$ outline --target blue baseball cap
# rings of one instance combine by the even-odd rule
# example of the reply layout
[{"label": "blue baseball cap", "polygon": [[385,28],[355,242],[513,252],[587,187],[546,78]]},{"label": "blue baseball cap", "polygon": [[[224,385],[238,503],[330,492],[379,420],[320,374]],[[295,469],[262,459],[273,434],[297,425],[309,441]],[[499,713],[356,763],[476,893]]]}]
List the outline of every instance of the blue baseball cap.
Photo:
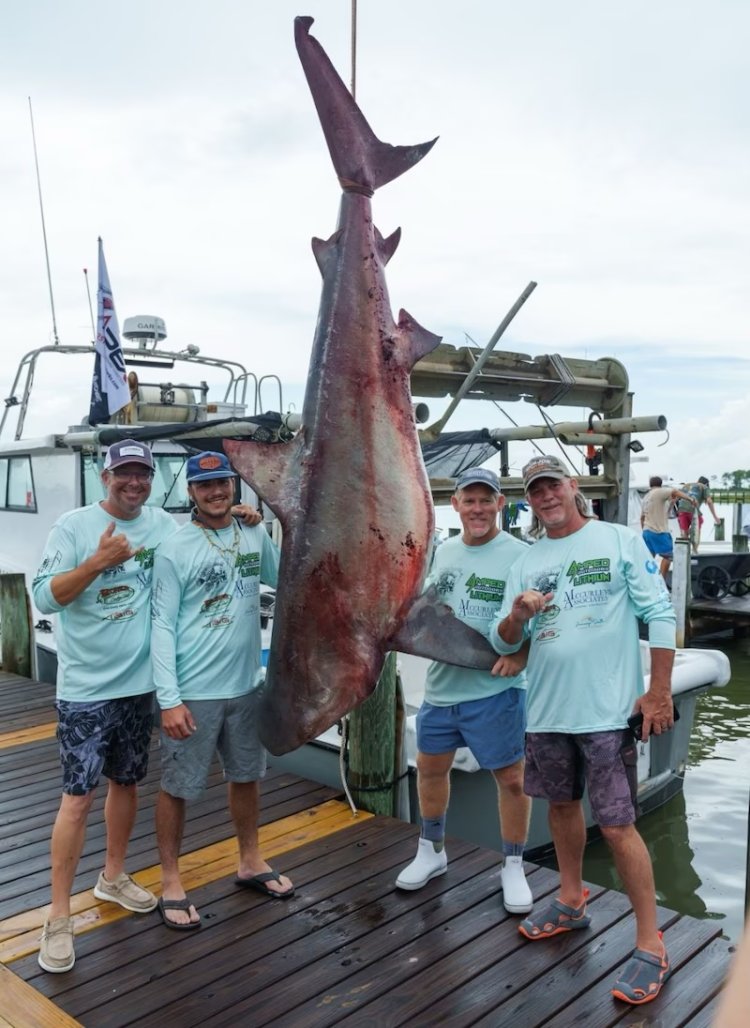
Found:
[{"label": "blue baseball cap", "polygon": [[218,479],[237,477],[236,473],[232,470],[226,455],[217,452],[207,451],[189,457],[187,464],[186,479],[188,483]]},{"label": "blue baseball cap", "polygon": [[456,480],[455,487],[456,491],[467,487],[474,484],[481,484],[486,486],[496,493],[501,494],[501,489],[499,480],[497,476],[491,469],[481,468],[467,468],[459,474]]}]

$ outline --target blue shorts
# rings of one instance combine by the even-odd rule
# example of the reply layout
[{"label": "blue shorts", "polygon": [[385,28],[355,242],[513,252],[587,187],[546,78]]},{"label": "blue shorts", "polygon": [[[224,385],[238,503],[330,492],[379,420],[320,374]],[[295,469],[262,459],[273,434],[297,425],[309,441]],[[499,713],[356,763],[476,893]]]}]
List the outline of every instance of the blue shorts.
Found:
[{"label": "blue shorts", "polygon": [[154,693],[139,696],[94,702],[57,701],[58,721],[57,735],[63,772],[63,792],[70,795],[87,795],[95,789],[102,774],[119,785],[132,785],[142,780],[147,774],[150,742],[154,718]]},{"label": "blue shorts", "polygon": [[642,535],[647,547],[652,555],[671,558],[673,555],[673,539],[670,532],[658,533],[644,528]]},{"label": "blue shorts", "polygon": [[525,690],[511,687],[493,696],[448,706],[437,706],[424,701],[416,717],[417,746],[420,752],[430,755],[441,755],[453,752],[461,746],[469,747],[481,767],[488,770],[495,770],[515,764],[523,758],[525,725]]}]

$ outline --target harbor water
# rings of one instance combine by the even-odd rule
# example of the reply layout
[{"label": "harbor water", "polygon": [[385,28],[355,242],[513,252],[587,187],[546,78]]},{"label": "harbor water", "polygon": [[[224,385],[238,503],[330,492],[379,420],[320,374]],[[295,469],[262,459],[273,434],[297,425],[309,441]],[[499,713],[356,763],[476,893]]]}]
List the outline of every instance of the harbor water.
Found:
[{"label": "harbor water", "polygon": [[[736,943],[742,934],[744,922],[750,794],[750,638],[714,637],[704,645],[726,651],[731,663],[732,679],[726,687],[706,692],[698,701],[683,791],[663,806],[639,819],[638,827],[652,855],[658,901],[666,907],[694,917],[721,920],[724,935]],[[605,844],[599,839],[587,847],[584,863],[584,879],[612,888],[621,888]]]}]

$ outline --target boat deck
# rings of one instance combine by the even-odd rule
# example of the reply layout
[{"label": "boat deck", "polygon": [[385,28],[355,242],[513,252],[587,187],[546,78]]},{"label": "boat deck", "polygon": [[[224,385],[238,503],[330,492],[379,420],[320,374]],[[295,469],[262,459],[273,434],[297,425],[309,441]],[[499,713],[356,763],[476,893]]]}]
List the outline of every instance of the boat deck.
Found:
[{"label": "boat deck", "polygon": [[[716,922],[697,920],[660,907],[659,915],[675,974],[656,1002],[634,1010],[612,1000],[608,987],[633,945],[633,919],[624,895],[591,885],[592,928],[535,945],[525,942],[500,904],[497,852],[451,839],[449,872],[414,893],[394,889],[396,872],[414,856],[415,827],[393,819],[352,814],[337,791],[271,768],[262,788],[261,839],[265,856],[296,881],[297,895],[283,903],[235,886],[236,847],[226,813],[224,786],[217,768],[202,801],[189,806],[182,860],[185,883],[204,920],[198,932],[167,930],[156,913],[136,916],[94,899],[91,889],[103,862],[104,832],[101,796],[96,800],[74,889],[77,964],[61,976],[42,973],[37,963],[38,938],[49,896],[49,834],[59,801],[59,776],[51,687],[0,672],[0,1025],[21,1028],[83,1024],[88,1028],[131,1025],[229,1026],[420,1025],[551,1026],[667,1025],[709,1028],[731,953]],[[141,793],[141,805],[130,848],[129,868],[142,884],[159,887],[158,859],[152,825],[158,778],[155,759]],[[557,874],[529,864],[530,883],[537,899],[555,894]]]}]

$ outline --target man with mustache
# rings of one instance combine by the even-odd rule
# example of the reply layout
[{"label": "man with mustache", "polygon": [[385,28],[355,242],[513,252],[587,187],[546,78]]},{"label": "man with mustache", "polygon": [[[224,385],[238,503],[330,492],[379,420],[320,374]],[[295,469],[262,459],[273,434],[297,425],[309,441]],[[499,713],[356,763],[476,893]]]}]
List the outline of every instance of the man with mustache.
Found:
[{"label": "man with mustache", "polygon": [[[657,923],[654,879],[649,853],[636,828],[637,752],[628,717],[637,711],[643,714],[642,738],[668,731],[674,724],[671,683],[675,644],[675,617],[663,579],[641,537],[627,527],[591,519],[581,507],[578,483],[558,457],[543,455],[530,460],[522,470],[526,498],[547,533],[512,566],[502,607],[489,638],[498,652],[507,655],[529,640],[525,788],[528,795],[548,799],[550,825],[561,877],[560,896],[521,922],[519,932],[533,941],[589,927],[582,873],[586,828],[580,801],[586,784],[591,807],[635,912],[636,950],[612,987],[614,998],[636,1005],[653,1001],[669,975],[670,965]],[[644,693],[637,618],[648,626],[651,655],[650,688]]]}]

